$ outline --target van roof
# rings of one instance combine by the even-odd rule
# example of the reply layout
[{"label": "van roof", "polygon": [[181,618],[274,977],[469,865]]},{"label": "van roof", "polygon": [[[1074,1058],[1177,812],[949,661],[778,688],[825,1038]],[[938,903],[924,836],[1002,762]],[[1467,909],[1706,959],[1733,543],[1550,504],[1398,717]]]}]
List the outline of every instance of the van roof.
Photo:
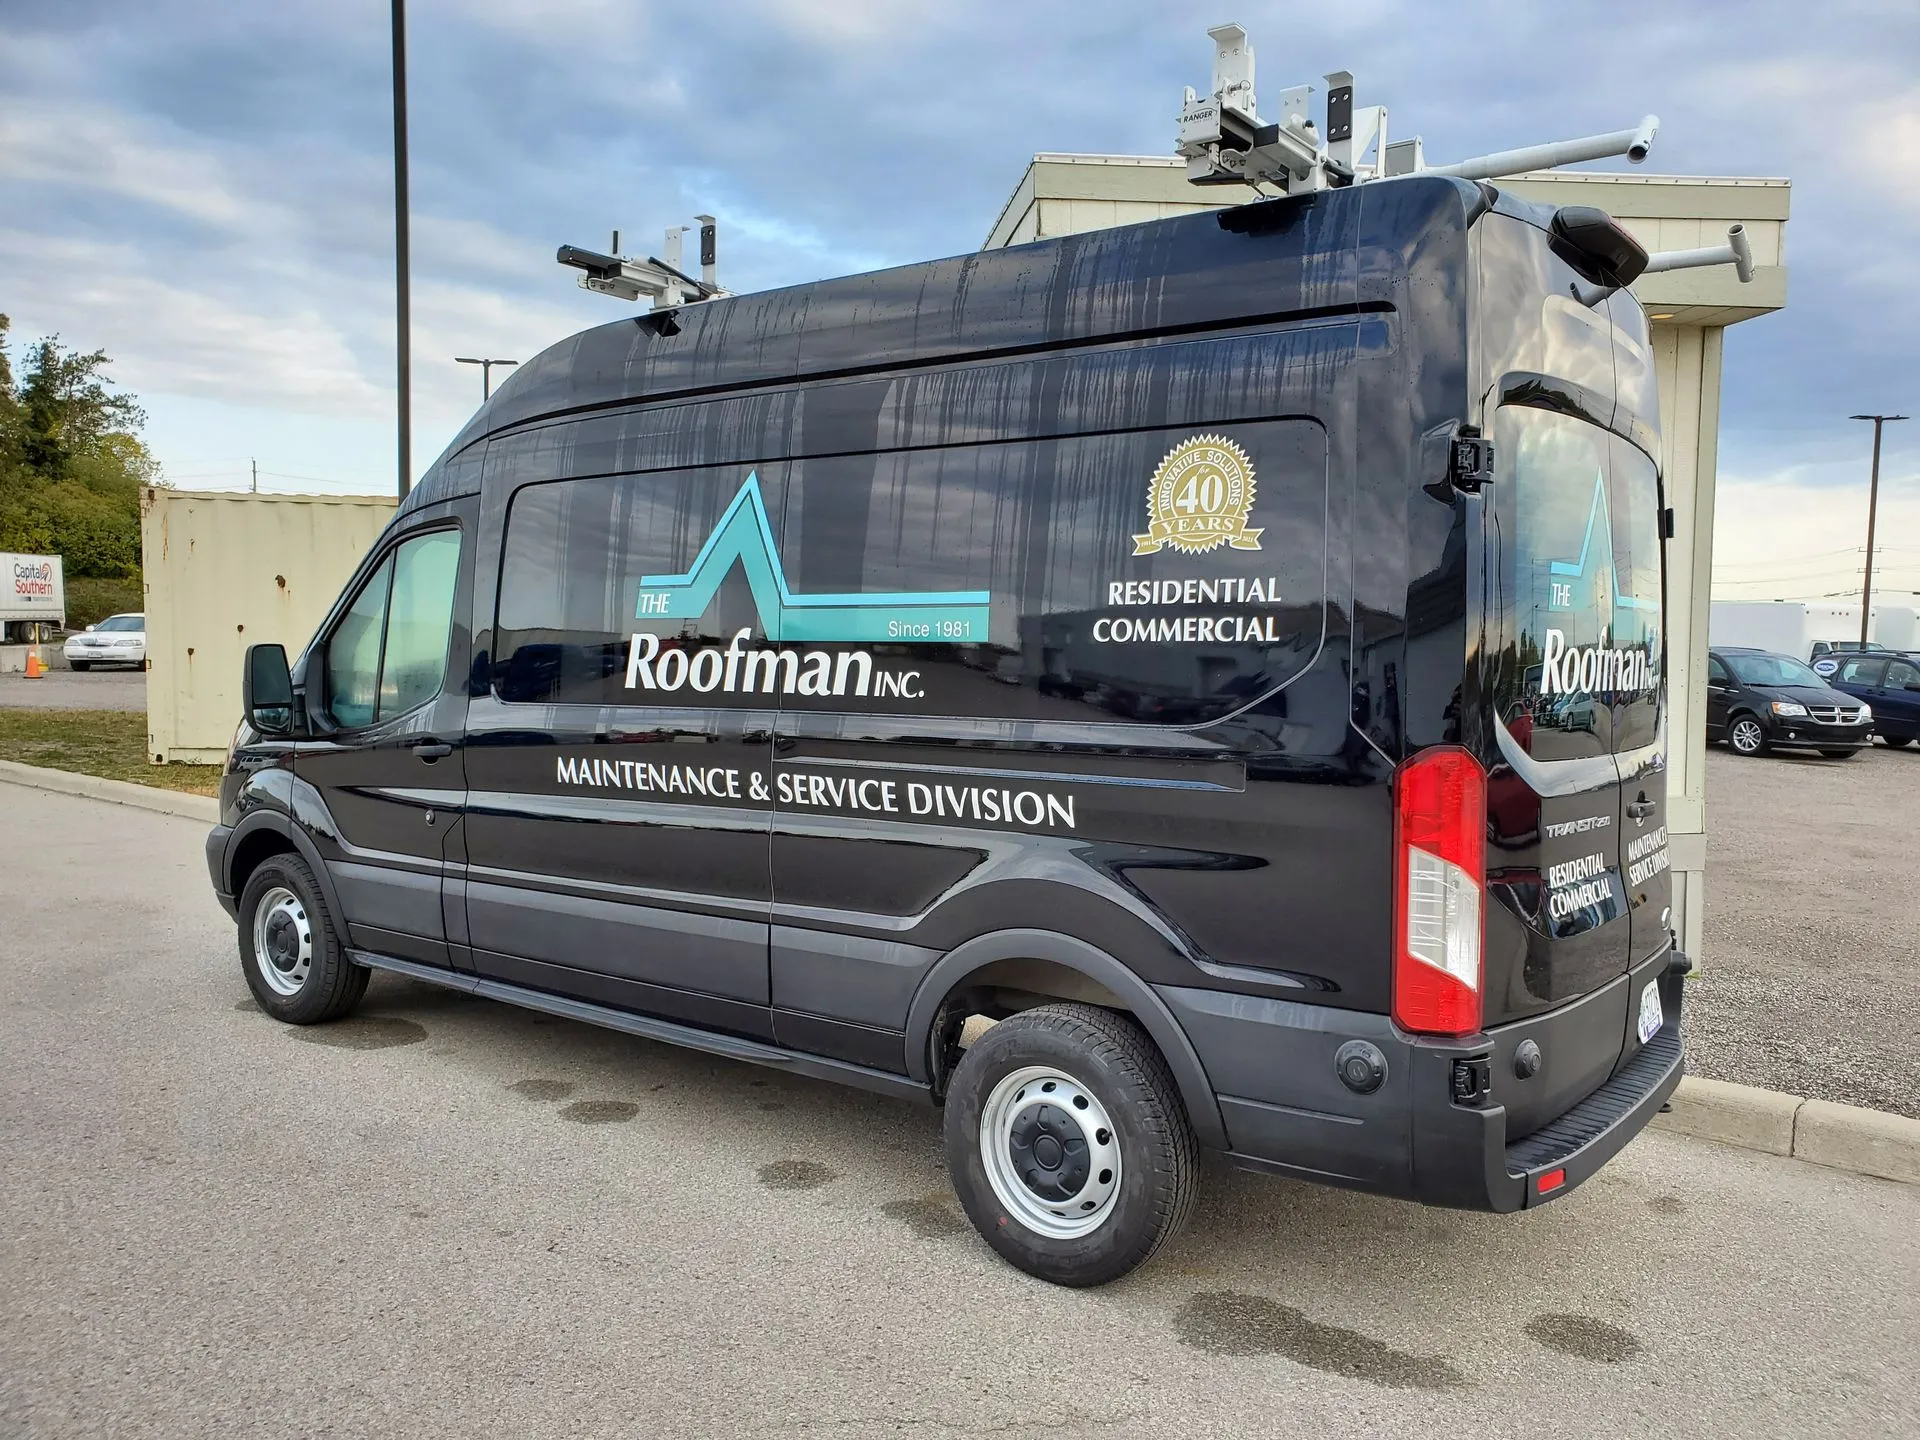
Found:
[{"label": "van roof", "polygon": [[[1450,177],[1419,176],[1082,233],[627,317],[570,336],[515,369],[449,447],[443,461],[490,434],[590,410],[924,365],[1290,319],[1391,310],[1410,270],[1442,270],[1465,262],[1465,248],[1438,237],[1463,233],[1491,204],[1491,190]],[[415,491],[418,504],[430,503],[432,471]]]}]

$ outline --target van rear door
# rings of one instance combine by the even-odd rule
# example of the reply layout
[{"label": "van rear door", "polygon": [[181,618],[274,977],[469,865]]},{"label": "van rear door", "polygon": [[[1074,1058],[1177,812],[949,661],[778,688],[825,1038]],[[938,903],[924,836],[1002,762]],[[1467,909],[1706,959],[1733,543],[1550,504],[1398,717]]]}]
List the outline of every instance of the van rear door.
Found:
[{"label": "van rear door", "polygon": [[[1658,999],[1658,971],[1638,973],[1671,948],[1672,886],[1668,852],[1666,731],[1664,666],[1657,662],[1643,687],[1621,691],[1614,699],[1615,751],[1622,778],[1619,830],[1623,881],[1631,918],[1629,967],[1635,974],[1625,1044],[1629,1052],[1650,1038],[1664,1019]],[[1633,602],[1623,608],[1616,598],[1613,642],[1663,660],[1664,566],[1660,519],[1663,500],[1657,467],[1647,454],[1617,435],[1610,439],[1610,469],[1617,592]]]},{"label": "van rear door", "polygon": [[[1651,547],[1652,580],[1644,582],[1628,539],[1640,504],[1621,505],[1615,469],[1616,438],[1579,414],[1579,397],[1532,382],[1509,390],[1495,422],[1497,472],[1491,502],[1484,508],[1486,683],[1490,690],[1488,878],[1485,966],[1485,1022],[1491,1027],[1593,997],[1544,1049],[1549,1073],[1540,1098],[1581,1095],[1605,1078],[1619,1058],[1626,1029],[1626,985],[1619,983],[1633,960],[1638,906],[1630,902],[1623,825],[1641,834],[1661,819],[1637,808],[1643,790],[1664,809],[1664,772],[1648,769],[1659,713],[1661,619],[1657,530]],[[1635,755],[1634,786],[1622,786],[1621,753]],[[1657,522],[1657,483],[1647,519]]]}]

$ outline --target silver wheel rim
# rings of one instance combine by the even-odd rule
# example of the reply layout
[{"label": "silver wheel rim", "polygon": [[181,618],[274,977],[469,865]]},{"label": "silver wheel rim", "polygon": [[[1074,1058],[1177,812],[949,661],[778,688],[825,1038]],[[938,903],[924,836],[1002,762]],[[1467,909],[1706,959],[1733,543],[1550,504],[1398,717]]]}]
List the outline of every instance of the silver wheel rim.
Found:
[{"label": "silver wheel rim", "polygon": [[1734,725],[1732,735],[1734,748],[1744,753],[1751,753],[1758,749],[1763,735],[1756,721],[1744,719]]},{"label": "silver wheel rim", "polygon": [[1100,1227],[1112,1213],[1121,1178],[1122,1155],[1112,1121],[1096,1096],[1075,1078],[1046,1065],[1018,1068],[996,1084],[984,1105],[978,1139],[986,1176],[1001,1206],[1030,1229],[1055,1240],[1083,1237]]},{"label": "silver wheel rim", "polygon": [[310,920],[299,897],[286,887],[273,887],[263,894],[255,907],[253,919],[253,948],[257,968],[268,987],[281,996],[292,996],[302,988],[310,972],[312,960],[312,930]]}]

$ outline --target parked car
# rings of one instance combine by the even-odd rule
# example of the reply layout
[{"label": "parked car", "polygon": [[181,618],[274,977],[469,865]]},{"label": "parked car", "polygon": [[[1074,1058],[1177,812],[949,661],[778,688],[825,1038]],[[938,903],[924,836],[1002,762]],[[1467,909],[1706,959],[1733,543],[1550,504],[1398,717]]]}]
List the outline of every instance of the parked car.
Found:
[{"label": "parked car", "polygon": [[1865,642],[1849,640],[1817,641],[1810,648],[1809,662],[1815,673],[1824,679],[1832,676],[1838,668],[1841,660],[1845,655],[1867,652],[1884,653],[1888,647],[1876,642]]},{"label": "parked car", "polygon": [[1873,713],[1873,730],[1890,745],[1895,747],[1910,745],[1920,734],[1920,661],[1907,654],[1861,654],[1844,657],[1828,683],[1834,688],[1869,704]]},{"label": "parked car", "polygon": [[143,668],[147,657],[144,615],[140,613],[124,613],[110,616],[80,633],[71,636],[64,642],[63,653],[71,669],[84,672],[96,665],[132,665]]},{"label": "parked car", "polygon": [[1708,652],[1707,740],[1725,740],[1736,753],[1756,757],[1773,748],[1815,750],[1830,758],[1846,758],[1872,742],[1874,712],[1870,706],[1828,684],[1810,666],[1792,657],[1753,650],[1730,648]]}]

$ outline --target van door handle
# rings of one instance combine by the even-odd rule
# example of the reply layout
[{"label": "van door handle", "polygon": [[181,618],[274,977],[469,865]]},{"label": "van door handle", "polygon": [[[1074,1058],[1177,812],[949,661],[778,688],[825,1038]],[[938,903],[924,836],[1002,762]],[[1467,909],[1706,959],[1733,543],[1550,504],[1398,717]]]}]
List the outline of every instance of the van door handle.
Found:
[{"label": "van door handle", "polygon": [[1628,817],[1636,820],[1643,819],[1652,814],[1657,806],[1650,800],[1643,799],[1638,801],[1630,803],[1626,806],[1626,813]]},{"label": "van door handle", "polygon": [[453,753],[453,748],[450,744],[429,738],[409,742],[409,747],[416,756],[428,763],[432,763]]}]

